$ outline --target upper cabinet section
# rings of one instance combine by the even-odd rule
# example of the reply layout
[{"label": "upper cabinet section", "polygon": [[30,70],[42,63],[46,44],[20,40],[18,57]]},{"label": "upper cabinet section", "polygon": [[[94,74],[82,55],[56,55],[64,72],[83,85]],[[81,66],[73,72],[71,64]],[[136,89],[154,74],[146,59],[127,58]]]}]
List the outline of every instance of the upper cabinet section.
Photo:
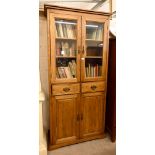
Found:
[{"label": "upper cabinet section", "polygon": [[48,9],[48,19],[49,55],[49,71],[50,75],[51,83],[65,83],[85,81],[98,81],[105,80],[106,76],[106,72],[107,52],[108,48],[107,44],[108,36],[108,21],[109,21],[107,16],[90,14],[71,11],[57,10],[52,10]]},{"label": "upper cabinet section", "polygon": [[74,82],[78,82],[80,77],[80,64],[79,60],[80,56],[79,54],[78,48],[80,45],[80,17],[67,15],[53,14],[52,13],[50,19],[51,40],[50,45],[51,43],[51,65],[52,79],[52,83],[57,83]]}]

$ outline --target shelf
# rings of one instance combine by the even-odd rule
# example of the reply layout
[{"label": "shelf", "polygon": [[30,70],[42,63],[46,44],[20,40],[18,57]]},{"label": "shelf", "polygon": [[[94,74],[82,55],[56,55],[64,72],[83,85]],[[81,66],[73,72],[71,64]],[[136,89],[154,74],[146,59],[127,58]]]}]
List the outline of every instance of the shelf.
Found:
[{"label": "shelf", "polygon": [[58,78],[56,77],[57,80],[63,80],[66,79],[64,80],[68,79],[66,80],[71,79],[77,79],[75,78]]},{"label": "shelf", "polygon": [[102,76],[93,76],[95,77],[91,76],[86,76],[86,78],[93,78],[91,79],[96,78],[102,78]]},{"label": "shelf", "polygon": [[56,58],[76,58],[76,56],[56,56]]},{"label": "shelf", "polygon": [[56,37],[56,39],[65,40],[78,40],[75,38],[66,38]]},{"label": "shelf", "polygon": [[99,42],[103,42],[103,40],[98,40],[90,39],[86,39],[86,41],[90,41]]},{"label": "shelf", "polygon": [[101,56],[87,56],[84,58],[104,58]]}]

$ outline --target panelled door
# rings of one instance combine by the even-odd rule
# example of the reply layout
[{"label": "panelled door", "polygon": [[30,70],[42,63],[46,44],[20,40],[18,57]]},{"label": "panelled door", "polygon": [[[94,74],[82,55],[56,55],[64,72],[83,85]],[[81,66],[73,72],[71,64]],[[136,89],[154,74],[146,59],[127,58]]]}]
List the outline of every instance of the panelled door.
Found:
[{"label": "panelled door", "polygon": [[81,80],[85,82],[86,81],[96,81],[105,80],[106,76],[107,57],[107,53],[108,43],[107,45],[108,37],[108,23],[107,19],[93,15],[91,15],[86,16],[82,16],[82,48],[81,67]]},{"label": "panelled door", "polygon": [[80,131],[80,137],[83,138],[88,138],[94,136],[100,135],[103,134],[104,130],[105,112],[105,101],[104,94],[101,92],[97,92],[95,93],[88,93],[82,94],[81,105],[81,114]]},{"label": "panelled door", "polygon": [[51,78],[51,82],[54,83],[78,82],[80,81],[80,57],[81,37],[81,16],[74,15],[60,14],[54,13],[56,14],[50,14],[50,20],[49,24],[50,28],[50,35],[52,36],[50,39],[50,53],[51,53],[50,57],[51,73],[52,73]]},{"label": "panelled door", "polygon": [[50,124],[52,127],[51,126],[52,131],[52,135],[51,140],[53,144],[64,144],[70,142],[75,142],[79,137],[79,125],[78,114],[79,108],[78,104],[80,103],[79,98],[79,94],[75,94],[73,95],[68,95],[56,96],[52,97],[51,110],[51,115],[52,115],[50,120],[51,120]]}]

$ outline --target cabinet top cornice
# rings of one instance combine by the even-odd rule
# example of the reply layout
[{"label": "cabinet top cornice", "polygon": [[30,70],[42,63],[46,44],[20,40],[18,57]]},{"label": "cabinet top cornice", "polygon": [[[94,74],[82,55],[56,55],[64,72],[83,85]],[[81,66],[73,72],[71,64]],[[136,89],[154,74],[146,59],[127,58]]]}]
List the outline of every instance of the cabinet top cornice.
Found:
[{"label": "cabinet top cornice", "polygon": [[47,10],[50,9],[62,10],[67,11],[77,12],[84,13],[93,14],[98,15],[109,16],[113,14],[110,13],[98,11],[86,10],[82,9],[72,8],[61,6],[60,6],[45,4],[44,6],[44,12],[46,16],[47,14]]}]

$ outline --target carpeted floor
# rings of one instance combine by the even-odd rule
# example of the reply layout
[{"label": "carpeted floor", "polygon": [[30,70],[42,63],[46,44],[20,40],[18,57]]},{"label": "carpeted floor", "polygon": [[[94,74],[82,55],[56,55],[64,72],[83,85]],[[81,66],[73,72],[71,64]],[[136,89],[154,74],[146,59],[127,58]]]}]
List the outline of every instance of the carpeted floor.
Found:
[{"label": "carpeted floor", "polygon": [[107,134],[106,137],[103,139],[94,140],[81,143],[77,144],[64,147],[51,151],[48,151],[48,155],[116,155],[116,142],[114,143],[112,143],[109,136]]}]

